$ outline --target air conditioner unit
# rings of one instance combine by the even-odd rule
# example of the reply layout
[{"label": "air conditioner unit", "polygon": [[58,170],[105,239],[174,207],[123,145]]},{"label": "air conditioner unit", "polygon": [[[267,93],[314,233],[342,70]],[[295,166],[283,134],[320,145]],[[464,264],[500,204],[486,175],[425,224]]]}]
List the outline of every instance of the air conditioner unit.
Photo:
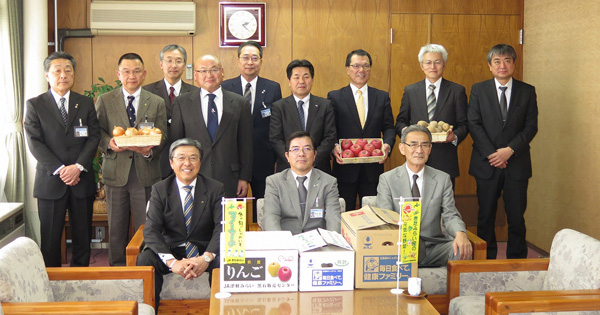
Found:
[{"label": "air conditioner unit", "polygon": [[91,3],[90,10],[90,25],[92,34],[97,35],[132,35],[155,36],[194,36],[196,28],[196,5],[194,2],[170,1],[100,1],[96,0]]},{"label": "air conditioner unit", "polygon": [[21,236],[25,235],[24,215],[23,208],[23,203],[10,203],[2,202],[0,205],[0,248],[11,242],[15,239]]}]

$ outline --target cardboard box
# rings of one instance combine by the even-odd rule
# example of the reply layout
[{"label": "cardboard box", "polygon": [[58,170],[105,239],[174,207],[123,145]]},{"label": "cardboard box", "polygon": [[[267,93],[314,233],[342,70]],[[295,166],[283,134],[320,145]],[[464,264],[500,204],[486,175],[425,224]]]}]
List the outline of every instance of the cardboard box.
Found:
[{"label": "cardboard box", "polygon": [[[220,238],[221,246],[221,265],[220,280],[222,292],[289,292],[298,291],[298,252],[294,238],[290,231],[263,231],[259,232],[245,232],[245,264],[226,264],[224,260],[225,238],[223,231]],[[288,280],[282,270],[287,270],[289,267]]]},{"label": "cardboard box", "polygon": [[[385,151],[383,156],[356,157],[350,158],[342,158],[343,163],[341,164],[351,164],[374,163],[378,163],[383,160],[385,159]],[[382,150],[383,148],[383,139],[381,138],[364,138],[367,142],[368,143],[369,143],[373,140],[377,140],[381,141],[382,145]],[[347,139],[339,139],[340,150],[341,149],[341,145],[343,140],[351,140],[353,144],[357,142],[355,141],[359,139],[358,138],[351,138]]]},{"label": "cardboard box", "polygon": [[354,251],[339,233],[321,229],[302,233],[294,236],[298,244],[299,254],[299,276],[300,274],[299,287],[299,291],[324,291],[347,290],[353,290],[354,286]]},{"label": "cardboard box", "polygon": [[[355,288],[395,288],[396,284],[398,267],[396,263],[398,258],[398,232],[399,214],[393,211],[367,206],[360,209],[342,213],[342,222],[341,231],[343,236],[352,246],[356,252],[355,271]],[[407,287],[407,281],[409,277],[416,277],[418,272],[416,263],[400,265],[400,287]]]}]

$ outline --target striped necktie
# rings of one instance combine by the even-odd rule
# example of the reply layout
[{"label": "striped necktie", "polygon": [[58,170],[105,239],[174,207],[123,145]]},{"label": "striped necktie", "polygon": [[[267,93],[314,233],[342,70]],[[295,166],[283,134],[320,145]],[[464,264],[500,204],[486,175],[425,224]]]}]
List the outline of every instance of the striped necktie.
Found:
[{"label": "striped necktie", "polygon": [[[192,186],[183,186],[183,190],[187,192],[184,202],[184,216],[185,220],[186,230],[189,233],[191,225],[192,212],[193,206],[193,197],[191,192],[193,188]],[[185,244],[187,258],[192,258],[198,256],[199,252],[197,246],[192,244],[187,240]]]},{"label": "striped necktie", "polygon": [[61,105],[60,107],[60,111],[63,121],[66,127],[68,116],[65,105],[66,99],[67,98],[61,97],[60,100]]},{"label": "striped necktie", "polygon": [[305,118],[303,107],[304,102],[301,100],[299,101],[298,102],[298,111],[302,128],[303,131],[306,131]]},{"label": "striped necktie", "polygon": [[428,117],[431,122],[435,113],[436,101],[435,93],[434,91],[436,87],[433,83],[429,85],[430,92],[427,98],[427,105]]}]

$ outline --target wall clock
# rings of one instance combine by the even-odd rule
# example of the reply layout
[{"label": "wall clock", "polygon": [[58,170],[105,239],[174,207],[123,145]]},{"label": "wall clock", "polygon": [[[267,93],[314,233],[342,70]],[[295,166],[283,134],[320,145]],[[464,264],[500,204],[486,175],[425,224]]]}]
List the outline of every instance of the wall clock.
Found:
[{"label": "wall clock", "polygon": [[256,41],[262,46],[266,46],[265,14],[266,4],[262,3],[220,2],[220,46],[225,47],[238,46],[242,43],[248,41]]}]

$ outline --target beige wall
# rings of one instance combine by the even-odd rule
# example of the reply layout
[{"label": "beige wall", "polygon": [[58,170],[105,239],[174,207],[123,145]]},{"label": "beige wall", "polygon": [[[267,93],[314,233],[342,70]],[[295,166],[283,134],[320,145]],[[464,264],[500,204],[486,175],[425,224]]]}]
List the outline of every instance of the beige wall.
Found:
[{"label": "beige wall", "polygon": [[534,174],[530,182],[528,208],[526,214],[528,230],[527,240],[548,251],[554,234],[560,229],[571,228],[590,235],[599,238],[600,194],[598,183],[600,175],[600,140],[597,136],[600,98],[598,81],[594,71],[599,70],[600,39],[600,1],[526,0],[524,6],[524,80],[536,87],[539,111],[539,132],[531,144]]}]

